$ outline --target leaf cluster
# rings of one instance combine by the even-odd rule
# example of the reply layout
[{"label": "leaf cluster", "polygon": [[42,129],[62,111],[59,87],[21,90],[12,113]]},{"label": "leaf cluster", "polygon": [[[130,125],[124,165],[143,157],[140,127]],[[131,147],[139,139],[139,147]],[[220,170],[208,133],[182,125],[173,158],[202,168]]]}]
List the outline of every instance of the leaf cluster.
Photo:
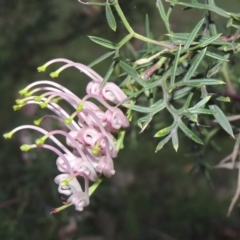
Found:
[{"label": "leaf cluster", "polygon": [[[106,39],[94,36],[90,36],[91,40],[104,47],[111,50],[89,65],[92,66],[108,58],[112,56],[112,63],[104,79],[103,86],[119,69],[123,69],[118,76],[122,81],[121,85],[128,97],[122,105],[128,108],[131,113],[135,116],[137,112],[144,114],[136,120],[142,132],[155,120],[161,111],[166,110],[172,117],[172,121],[170,125],[158,130],[153,137],[162,138],[156,147],[156,151],[160,150],[170,139],[176,152],[179,145],[179,139],[178,134],[179,130],[196,143],[203,144],[200,136],[202,127],[201,120],[207,116],[215,120],[229,134],[234,137],[232,127],[223,111],[221,102],[228,102],[229,98],[221,95],[221,90],[228,87],[228,83],[218,74],[225,65],[228,64],[232,57],[239,52],[240,46],[238,41],[239,35],[239,31],[240,15],[236,13],[230,13],[218,7],[213,0],[206,0],[204,4],[194,0],[186,2],[171,0],[167,0],[168,4],[167,9],[162,0],[156,0],[156,7],[160,17],[160,21],[164,23],[167,32],[165,41],[161,41],[151,38],[149,22],[148,16],[146,16],[146,37],[135,32],[128,22],[121,9],[117,0],[112,0],[105,3],[101,3],[105,8],[107,22],[110,28],[115,32],[117,28],[117,22],[116,17],[120,18],[128,33],[120,42],[114,43]],[[199,21],[190,33],[185,33],[173,32],[171,28],[170,17],[174,9],[178,5],[182,6],[184,11],[192,9],[198,9],[204,12],[204,18]],[[214,14],[228,19],[227,27],[233,27],[233,34],[229,37],[218,31],[212,16]],[[131,41],[133,37],[145,43],[140,51],[135,51]],[[124,47],[131,50],[134,59],[127,61],[122,50]],[[197,126],[198,132],[193,132],[192,125]],[[131,104],[126,104],[127,99],[131,101]]]}]

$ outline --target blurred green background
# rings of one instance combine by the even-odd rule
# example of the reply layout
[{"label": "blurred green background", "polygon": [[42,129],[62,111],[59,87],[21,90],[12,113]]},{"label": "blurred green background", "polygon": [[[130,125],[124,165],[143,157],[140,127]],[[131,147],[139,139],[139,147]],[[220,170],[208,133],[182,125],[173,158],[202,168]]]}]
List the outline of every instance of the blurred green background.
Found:
[{"label": "blurred green background", "polygon": [[[49,214],[51,208],[61,206],[61,200],[53,179],[58,173],[55,164],[56,156],[46,151],[34,151],[24,154],[19,149],[22,139],[28,140],[26,135],[19,133],[10,140],[0,139],[1,148],[0,157],[0,239],[13,240],[17,239],[104,240],[147,240],[157,239],[170,240],[195,240],[240,239],[240,211],[237,205],[229,219],[225,216],[236,186],[237,172],[222,170],[211,170],[211,182],[208,181],[201,167],[207,163],[214,165],[230,152],[234,143],[227,134],[219,132],[217,144],[221,147],[220,151],[209,149],[203,157],[196,157],[197,148],[182,135],[179,152],[175,153],[172,146],[167,146],[155,155],[156,142],[148,131],[138,135],[139,130],[135,125],[128,132],[124,150],[120,152],[115,162],[117,173],[112,179],[105,179],[91,198],[91,204],[82,212],[76,212],[73,207],[54,215]],[[37,73],[36,68],[52,58],[62,57],[88,64],[105,53],[105,49],[91,42],[87,36],[92,35],[107,38],[117,43],[126,33],[118,20],[118,32],[112,32],[107,26],[105,18],[104,8],[82,5],[76,0],[28,0],[0,0],[0,68],[1,76],[0,89],[1,93],[0,130],[2,134],[21,124],[29,124],[44,113],[33,107],[27,107],[15,113],[12,108],[19,90],[35,80],[49,79],[48,75],[55,66],[45,73]],[[145,15],[149,14],[151,30],[155,38],[161,38],[165,32],[164,26],[159,17],[153,0],[119,0],[122,7],[133,28],[138,32],[144,34],[144,26]],[[171,17],[172,29],[177,32],[190,31],[203,16],[203,12],[195,10],[183,11],[177,6]],[[88,80],[84,75],[73,69],[68,69],[56,80],[80,96],[85,93],[85,86]],[[240,12],[240,0],[216,0],[217,5],[228,11]],[[110,63],[106,61],[93,68],[104,77]],[[225,28],[226,20],[214,16],[220,30],[225,34],[229,34],[229,30]],[[134,49],[140,49],[142,43],[133,40]],[[194,165],[196,170],[189,174]]]}]

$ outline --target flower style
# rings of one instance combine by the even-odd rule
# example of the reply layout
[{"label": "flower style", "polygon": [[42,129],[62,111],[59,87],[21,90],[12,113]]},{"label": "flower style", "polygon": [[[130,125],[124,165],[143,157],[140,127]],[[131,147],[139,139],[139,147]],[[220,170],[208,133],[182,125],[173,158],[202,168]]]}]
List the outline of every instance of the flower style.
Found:
[{"label": "flower style", "polygon": [[[113,105],[126,101],[127,103],[127,97],[117,85],[113,83],[107,83],[101,87],[103,78],[90,68],[82,64],[65,59],[59,58],[48,62],[37,69],[44,72],[48,66],[57,62],[61,62],[65,64],[56,71],[50,74],[53,77],[57,77],[65,68],[74,67],[89,76],[91,80],[86,88],[87,95],[81,99],[76,95],[60,84],[47,80],[37,81],[29,85],[19,92],[24,98],[16,100],[17,105],[13,106],[14,110],[19,110],[24,106],[30,104],[36,104],[43,108],[48,108],[54,115],[46,115],[35,121],[35,125],[24,125],[16,128],[3,136],[10,139],[15,132],[25,129],[32,129],[44,135],[37,139],[34,144],[29,145],[25,144],[21,146],[22,151],[27,151],[34,148],[43,148],[48,149],[56,153],[58,157],[56,161],[57,168],[62,173],[57,176],[54,181],[59,185],[58,189],[59,193],[69,196],[63,207],[53,209],[52,213],[55,213],[71,205],[75,205],[75,210],[82,211],[89,203],[89,196],[91,193],[89,189],[90,182],[99,182],[100,176],[110,177],[115,173],[113,160],[117,155],[119,148],[118,146],[122,146],[122,135],[116,139],[116,134],[129,126],[129,121],[121,110]],[[46,118],[55,119],[62,123],[67,127],[68,131],[60,130],[47,131],[39,126]],[[65,100],[74,110],[70,116],[59,104],[59,100]],[[58,140],[57,135],[65,136],[66,141],[66,146]],[[56,147],[45,143],[46,139],[51,139],[55,143]],[[85,184],[84,190],[77,179],[83,177]],[[91,99],[97,100],[101,107],[89,101]]]}]

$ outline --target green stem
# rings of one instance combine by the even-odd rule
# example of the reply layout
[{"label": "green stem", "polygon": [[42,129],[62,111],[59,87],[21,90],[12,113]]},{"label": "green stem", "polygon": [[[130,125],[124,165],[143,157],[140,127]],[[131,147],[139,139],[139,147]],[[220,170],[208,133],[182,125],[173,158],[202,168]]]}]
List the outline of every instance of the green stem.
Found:
[{"label": "green stem", "polygon": [[119,49],[133,37],[133,33],[130,33],[124,37],[117,45],[117,49]]},{"label": "green stem", "polygon": [[167,79],[171,72],[170,70],[171,70],[170,68],[163,78],[162,90],[163,94],[163,100],[165,104],[165,106],[166,108],[173,117],[174,120],[178,119],[179,118],[181,117],[178,114],[178,112],[169,102],[171,98],[171,96],[169,94],[167,84]]},{"label": "green stem", "polygon": [[118,0],[116,0],[114,6],[122,22],[126,28],[129,33],[134,33],[134,31],[131,27],[126,18],[121,8],[120,7],[119,2],[118,4]]},{"label": "green stem", "polygon": [[[129,33],[128,37],[129,36],[131,36],[128,41],[133,37],[143,41],[146,42],[150,43],[164,47],[168,49],[172,49],[176,46],[171,45],[161,42],[148,38],[135,32],[130,25],[127,20],[118,2],[118,0],[116,0],[114,4],[115,9],[119,16],[122,22]],[[121,47],[123,45],[122,43]]]},{"label": "green stem", "polygon": [[139,34],[134,32],[133,37],[134,37],[145,42],[151,43],[157,45],[170,49],[176,48],[175,47],[175,46],[168,44],[167,44],[163,42],[158,41],[151,39]]}]

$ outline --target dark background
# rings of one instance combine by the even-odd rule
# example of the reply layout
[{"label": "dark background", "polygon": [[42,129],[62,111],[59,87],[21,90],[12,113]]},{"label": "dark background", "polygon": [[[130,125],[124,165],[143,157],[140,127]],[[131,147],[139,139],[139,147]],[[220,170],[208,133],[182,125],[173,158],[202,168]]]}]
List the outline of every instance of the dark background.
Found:
[{"label": "dark background", "polygon": [[[50,209],[61,205],[61,200],[53,179],[58,173],[55,164],[56,156],[46,151],[31,151],[27,154],[22,153],[19,148],[24,137],[19,133],[10,140],[0,139],[0,238],[8,240],[23,239],[104,240],[140,239],[186,240],[190,239],[195,240],[240,239],[240,215],[239,206],[235,207],[230,217],[225,216],[236,186],[237,172],[224,170],[211,170],[211,184],[201,169],[203,163],[215,164],[231,152],[234,142],[226,133],[220,131],[217,141],[219,151],[209,148],[203,159],[195,158],[194,153],[194,145],[181,135],[180,150],[176,154],[170,144],[158,153],[154,154],[156,142],[148,131],[138,135],[139,130],[135,125],[128,131],[124,150],[120,152],[115,162],[117,173],[112,179],[105,179],[91,198],[91,204],[82,212],[76,212],[73,207],[54,215],[49,215]],[[0,123],[0,130],[2,134],[21,124],[29,124],[44,113],[30,107],[14,113],[12,107],[20,89],[35,80],[49,79],[48,74],[52,68],[46,73],[37,73],[36,68],[52,58],[62,57],[88,64],[107,51],[103,48],[91,42],[87,36],[92,35],[107,38],[115,42],[124,37],[125,32],[121,22],[117,21],[118,29],[116,34],[108,28],[105,18],[104,8],[85,6],[74,0],[29,0],[0,0],[0,90],[1,94]],[[144,34],[144,15],[149,14],[151,30],[156,39],[162,38],[166,31],[155,7],[155,1],[131,0],[119,0],[120,4],[133,28],[138,32]],[[195,10],[183,11],[177,6],[171,17],[172,29],[177,32],[190,31],[203,16],[203,12]],[[56,80],[80,96],[84,95],[87,78],[73,69],[68,69]],[[240,12],[240,0],[216,0],[217,5],[228,11]],[[225,27],[226,20],[214,15],[220,31],[227,35],[230,31]],[[104,76],[111,61],[106,61],[102,64],[93,68]],[[132,45],[137,49],[141,48],[141,43],[133,40]],[[194,165],[196,170],[189,174]]]}]

